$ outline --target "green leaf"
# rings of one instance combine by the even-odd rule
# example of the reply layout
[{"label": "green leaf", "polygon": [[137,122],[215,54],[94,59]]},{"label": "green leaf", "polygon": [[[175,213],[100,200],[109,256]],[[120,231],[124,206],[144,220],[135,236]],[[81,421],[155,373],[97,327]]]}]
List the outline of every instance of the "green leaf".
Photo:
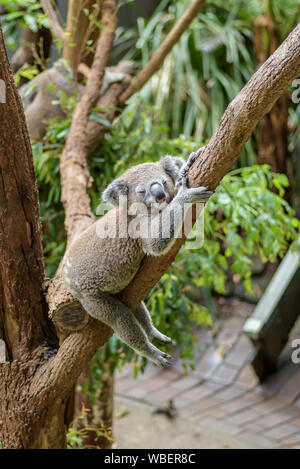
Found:
[{"label": "green leaf", "polygon": [[89,120],[95,121],[96,122],[105,126],[105,127],[112,128],[112,123],[98,114],[93,112],[89,115]]}]

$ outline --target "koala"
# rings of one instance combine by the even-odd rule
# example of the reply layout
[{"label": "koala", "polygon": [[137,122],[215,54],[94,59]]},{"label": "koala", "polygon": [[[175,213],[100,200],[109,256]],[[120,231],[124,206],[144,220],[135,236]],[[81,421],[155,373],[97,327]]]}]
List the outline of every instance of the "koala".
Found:
[{"label": "koala", "polygon": [[[172,343],[171,339],[157,330],[153,324],[148,310],[143,302],[133,312],[114,296],[128,285],[136,274],[144,256],[161,256],[170,250],[182,225],[182,219],[186,204],[205,203],[212,193],[207,187],[187,188],[186,172],[201,153],[201,149],[196,153],[192,153],[186,163],[179,157],[164,156],[159,162],[138,164],[130,169],[107,186],[102,195],[102,200],[109,203],[114,207],[88,228],[72,243],[63,260],[63,278],[73,296],[79,300],[88,314],[108,325],[119,335],[120,339],[142,356],[161,366],[169,366],[171,357],[152,344],[154,338],[165,344]],[[130,235],[129,223],[134,221],[134,226],[139,228]]]},{"label": "koala", "polygon": [[[80,97],[84,90],[84,86],[75,81],[72,70],[64,59],[59,59],[48,69],[38,75],[19,89],[20,94],[25,111],[25,115],[30,137],[34,141],[38,141],[42,139],[47,130],[49,121],[53,118],[60,116],[64,118],[66,115],[59,102],[59,91],[63,92],[67,97],[73,96],[78,92]],[[107,90],[113,83],[122,82],[127,74],[119,71],[121,70],[130,71],[131,62],[125,61],[121,61],[119,66],[106,68],[100,93],[101,97]]]}]

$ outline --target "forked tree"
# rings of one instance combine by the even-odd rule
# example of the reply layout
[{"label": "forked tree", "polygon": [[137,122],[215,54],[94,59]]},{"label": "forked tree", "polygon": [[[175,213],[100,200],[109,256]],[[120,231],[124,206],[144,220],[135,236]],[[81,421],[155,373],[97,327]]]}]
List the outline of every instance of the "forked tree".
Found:
[{"label": "forked tree", "polygon": [[[6,103],[1,103],[0,131],[0,336],[6,350],[6,359],[0,366],[0,440],[4,448],[64,448],[66,444],[66,418],[72,392],[77,379],[99,347],[109,339],[113,331],[103,324],[87,316],[78,302],[73,299],[60,278],[60,269],[45,293],[43,255],[37,184],[33,168],[32,153],[22,106],[9,65],[2,36],[0,31],[0,78],[6,85]],[[102,28],[84,92],[76,107],[71,127],[60,161],[62,196],[66,217],[65,221],[69,242],[73,239],[94,220],[87,189],[91,181],[86,161],[92,143],[103,136],[104,128],[100,124],[88,126],[89,115],[96,105],[103,108],[103,102],[122,105],[138,89],[161,64],[161,60],[155,60],[124,90],[114,87],[98,100],[105,67],[109,57],[116,25],[115,4],[113,0],[103,0],[101,14]],[[207,185],[214,190],[238,156],[258,122],[300,73],[300,24],[281,45],[258,70],[227,108],[216,131],[199,159],[189,172],[188,179],[191,186]],[[168,254],[159,258],[145,258],[136,276],[119,296],[123,302],[133,309],[144,299],[172,262],[184,240],[180,238]],[[63,327],[71,316],[79,318],[75,327],[67,332]],[[205,2],[192,2],[198,9]],[[168,44],[165,53],[171,48]]]}]

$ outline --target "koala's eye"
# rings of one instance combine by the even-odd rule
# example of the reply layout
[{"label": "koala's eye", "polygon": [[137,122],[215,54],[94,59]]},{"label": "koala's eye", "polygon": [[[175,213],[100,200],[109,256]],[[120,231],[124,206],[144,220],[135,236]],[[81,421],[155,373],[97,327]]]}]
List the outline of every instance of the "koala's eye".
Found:
[{"label": "koala's eye", "polygon": [[140,194],[145,194],[146,192],[146,191],[141,189],[141,190],[136,191]]},{"label": "koala's eye", "polygon": [[163,179],[165,180],[162,180],[163,185],[166,187],[167,185],[167,180]]}]

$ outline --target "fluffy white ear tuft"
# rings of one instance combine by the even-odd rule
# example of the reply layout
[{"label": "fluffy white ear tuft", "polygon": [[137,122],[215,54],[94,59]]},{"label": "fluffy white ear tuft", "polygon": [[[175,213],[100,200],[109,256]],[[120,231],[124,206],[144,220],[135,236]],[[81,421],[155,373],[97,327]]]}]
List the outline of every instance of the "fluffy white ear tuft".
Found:
[{"label": "fluffy white ear tuft", "polygon": [[119,205],[119,200],[120,196],[127,196],[129,192],[129,188],[127,183],[121,179],[117,179],[107,186],[107,188],[103,191],[102,196],[102,200],[115,206]]}]

